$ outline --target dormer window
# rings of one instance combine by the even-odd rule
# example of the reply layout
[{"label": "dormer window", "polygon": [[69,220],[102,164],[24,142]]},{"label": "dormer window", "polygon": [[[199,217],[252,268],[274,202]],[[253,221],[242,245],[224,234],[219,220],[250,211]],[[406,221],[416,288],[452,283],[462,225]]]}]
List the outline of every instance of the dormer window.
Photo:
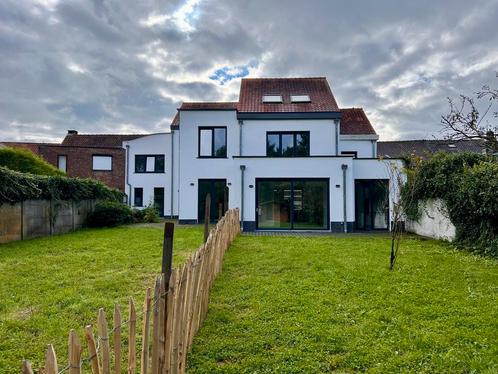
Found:
[{"label": "dormer window", "polygon": [[263,103],[282,103],[282,96],[280,95],[263,95],[262,99]]},{"label": "dormer window", "polygon": [[294,103],[307,103],[311,102],[309,95],[291,95],[291,102]]}]

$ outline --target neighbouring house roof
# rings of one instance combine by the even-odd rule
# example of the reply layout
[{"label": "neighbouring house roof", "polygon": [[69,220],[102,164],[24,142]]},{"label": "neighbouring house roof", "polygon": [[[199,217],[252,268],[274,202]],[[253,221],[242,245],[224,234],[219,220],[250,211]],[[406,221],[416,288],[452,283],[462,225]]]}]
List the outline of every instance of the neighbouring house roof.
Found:
[{"label": "neighbouring house roof", "polygon": [[20,148],[28,150],[35,154],[39,154],[39,146],[43,144],[52,145],[54,144],[44,143],[24,142],[0,142],[0,146],[15,148]]},{"label": "neighbouring house roof", "polygon": [[[339,110],[336,100],[325,77],[315,77],[313,78],[248,78],[242,79],[237,110],[243,113],[290,113],[295,112],[299,113],[308,112],[338,112]],[[262,99],[264,95],[282,95],[282,103],[264,103]],[[291,102],[290,95],[309,95],[311,102],[293,103]]]},{"label": "neighbouring house roof", "polygon": [[340,134],[345,135],[377,135],[367,116],[362,108],[342,108],[340,110],[342,115],[341,120],[340,130]]},{"label": "neighbouring house roof", "polygon": [[101,148],[122,148],[122,142],[135,139],[143,136],[147,134],[68,134],[61,143],[62,146],[84,147]]},{"label": "neighbouring house roof", "polygon": [[395,158],[409,155],[418,156],[423,158],[431,154],[441,151],[451,153],[467,152],[484,153],[485,151],[485,146],[483,141],[477,140],[463,140],[458,142],[446,140],[405,140],[403,141],[379,141],[377,144],[377,153],[379,157]]}]

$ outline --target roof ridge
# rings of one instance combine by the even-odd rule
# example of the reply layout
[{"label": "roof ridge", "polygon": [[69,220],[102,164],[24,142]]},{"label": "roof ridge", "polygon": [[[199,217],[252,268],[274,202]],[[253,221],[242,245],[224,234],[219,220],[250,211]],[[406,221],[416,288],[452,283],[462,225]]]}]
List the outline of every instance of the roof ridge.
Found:
[{"label": "roof ridge", "polygon": [[242,81],[247,80],[301,80],[318,79],[322,80],[327,78],[324,76],[311,76],[309,77],[258,77],[242,78]]}]

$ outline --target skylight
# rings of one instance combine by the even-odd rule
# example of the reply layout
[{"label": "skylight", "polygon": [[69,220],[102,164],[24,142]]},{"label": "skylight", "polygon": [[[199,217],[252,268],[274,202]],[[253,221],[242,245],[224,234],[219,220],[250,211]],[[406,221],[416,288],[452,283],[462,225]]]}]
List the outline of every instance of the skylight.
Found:
[{"label": "skylight", "polygon": [[291,102],[294,103],[306,103],[311,101],[309,95],[291,95]]},{"label": "skylight", "polygon": [[282,96],[280,95],[263,95],[262,101],[265,103],[282,103]]}]

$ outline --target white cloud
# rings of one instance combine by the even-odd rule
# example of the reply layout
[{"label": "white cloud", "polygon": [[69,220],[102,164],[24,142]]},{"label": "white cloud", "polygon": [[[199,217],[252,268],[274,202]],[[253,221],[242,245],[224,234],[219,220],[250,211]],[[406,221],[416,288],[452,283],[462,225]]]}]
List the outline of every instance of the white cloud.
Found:
[{"label": "white cloud", "polygon": [[203,0],[186,0],[176,11],[171,14],[160,14],[153,12],[147,18],[139,20],[139,24],[145,27],[152,27],[163,26],[170,20],[181,32],[188,33],[195,31],[194,22],[199,17],[199,12],[198,7]]}]

